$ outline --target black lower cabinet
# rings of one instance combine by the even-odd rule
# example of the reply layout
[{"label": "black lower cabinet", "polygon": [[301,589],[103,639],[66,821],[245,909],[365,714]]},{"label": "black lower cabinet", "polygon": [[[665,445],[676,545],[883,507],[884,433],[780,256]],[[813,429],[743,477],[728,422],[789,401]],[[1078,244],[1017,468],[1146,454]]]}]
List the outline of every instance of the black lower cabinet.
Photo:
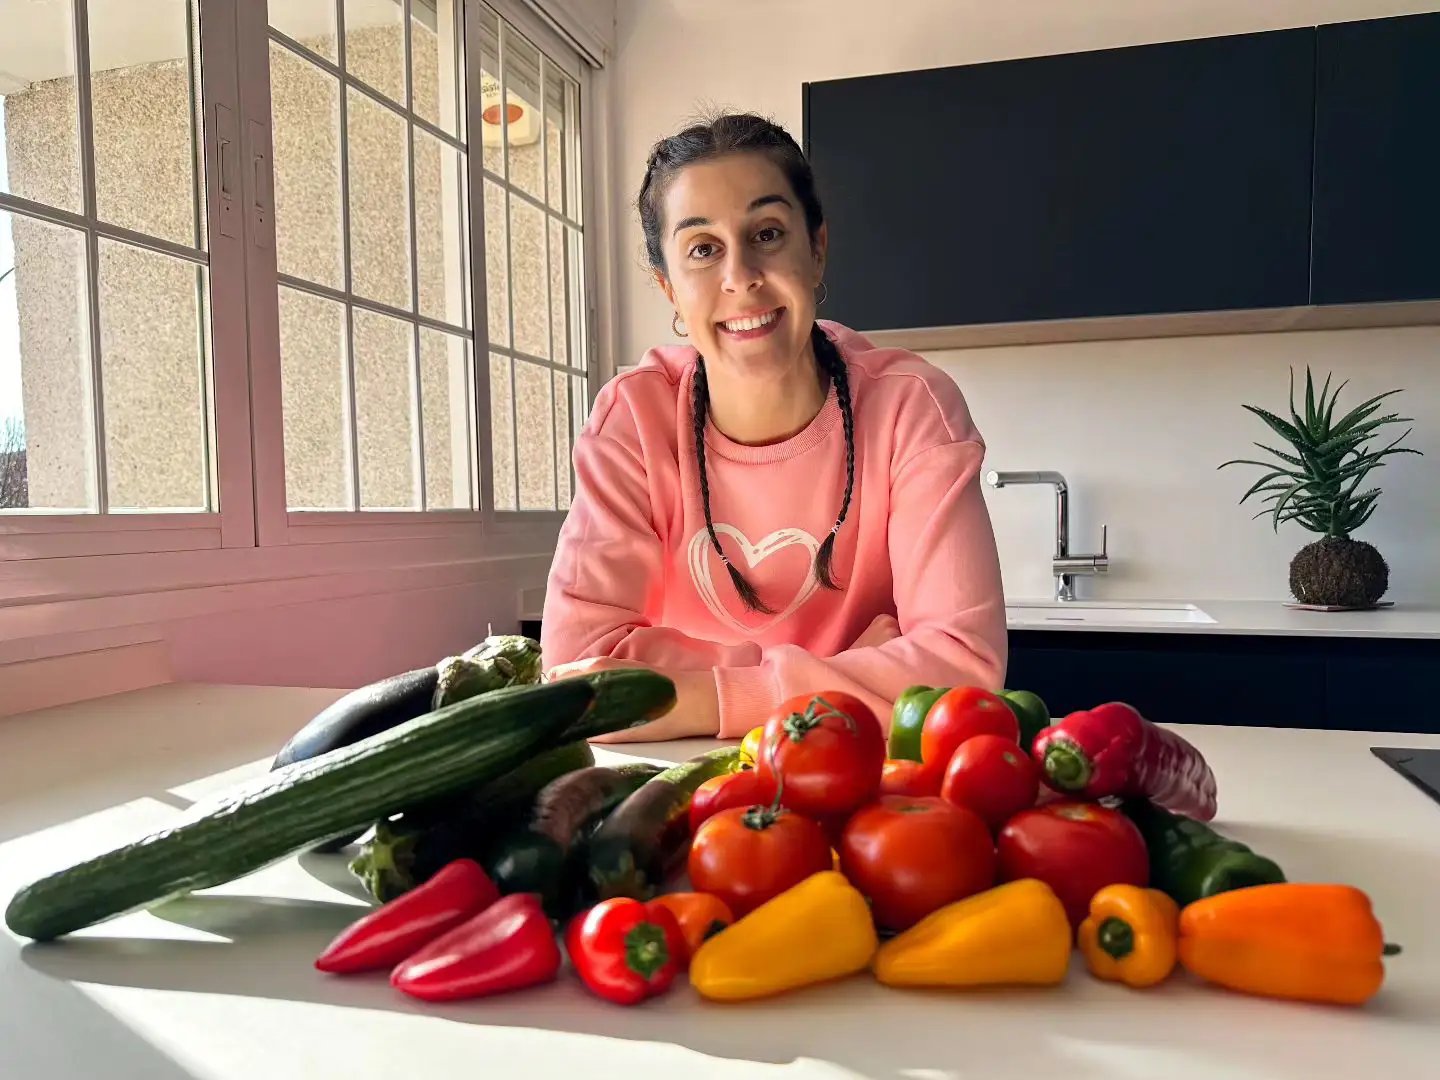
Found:
[{"label": "black lower cabinet", "polygon": [[1007,686],[1038,692],[1055,716],[1116,699],[1131,703],[1150,719],[1164,723],[1440,733],[1440,641],[1313,638],[1172,633],[1129,633],[1011,630]]}]

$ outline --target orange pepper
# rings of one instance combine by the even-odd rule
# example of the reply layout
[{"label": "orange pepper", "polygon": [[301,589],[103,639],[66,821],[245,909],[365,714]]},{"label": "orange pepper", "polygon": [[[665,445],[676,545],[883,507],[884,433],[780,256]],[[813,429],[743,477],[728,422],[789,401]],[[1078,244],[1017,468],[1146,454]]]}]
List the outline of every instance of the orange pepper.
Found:
[{"label": "orange pepper", "polygon": [[1212,895],[1187,905],[1180,913],[1178,953],[1182,967],[1206,981],[1248,994],[1328,1004],[1362,1005],[1379,991],[1386,975],[1382,958],[1399,952],[1399,946],[1387,944],[1368,895],[1350,885],[1288,882],[1253,886]]},{"label": "orange pepper", "polygon": [[658,895],[648,902],[648,906],[656,906],[668,909],[675,917],[680,926],[687,948],[686,964],[704,941],[733,924],[734,917],[729,907],[719,898],[711,894],[698,892],[678,892]]},{"label": "orange pepper", "polygon": [[1169,976],[1176,963],[1179,908],[1173,899],[1161,891],[1128,884],[1115,884],[1100,889],[1091,899],[1088,916],[1078,928],[1078,945],[1091,973],[1102,980],[1117,981],[1135,989],[1157,985]]}]

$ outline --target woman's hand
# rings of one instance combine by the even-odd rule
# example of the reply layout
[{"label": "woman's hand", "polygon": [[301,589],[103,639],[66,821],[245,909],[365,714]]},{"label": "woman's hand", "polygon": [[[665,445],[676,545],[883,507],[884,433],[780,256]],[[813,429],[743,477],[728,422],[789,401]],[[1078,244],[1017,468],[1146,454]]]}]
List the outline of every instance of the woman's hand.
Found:
[{"label": "woman's hand", "polygon": [[656,742],[698,737],[703,738],[718,738],[719,726],[718,696],[714,676],[710,670],[662,670],[637,661],[604,657],[596,657],[556,666],[547,673],[552,680],[589,675],[600,671],[633,668],[649,669],[670,679],[676,685],[677,702],[668,713],[646,724],[596,737],[589,741],[597,743]]}]

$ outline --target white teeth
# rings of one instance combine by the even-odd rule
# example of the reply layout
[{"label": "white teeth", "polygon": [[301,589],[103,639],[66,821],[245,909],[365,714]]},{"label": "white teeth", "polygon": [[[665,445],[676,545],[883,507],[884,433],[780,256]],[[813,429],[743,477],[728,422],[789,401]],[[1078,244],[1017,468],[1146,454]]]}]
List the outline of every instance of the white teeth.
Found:
[{"label": "white teeth", "polygon": [[763,316],[738,319],[726,321],[721,324],[726,330],[735,332],[758,329],[771,324],[778,318],[779,310],[767,313]]}]

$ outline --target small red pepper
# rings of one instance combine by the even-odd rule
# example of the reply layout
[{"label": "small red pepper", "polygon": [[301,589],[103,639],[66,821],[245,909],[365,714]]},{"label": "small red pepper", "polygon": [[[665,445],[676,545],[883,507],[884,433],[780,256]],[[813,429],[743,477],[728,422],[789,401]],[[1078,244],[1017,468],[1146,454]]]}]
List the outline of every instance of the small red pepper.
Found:
[{"label": "small red pepper", "polygon": [[1158,806],[1203,822],[1213,819],[1217,812],[1217,779],[1199,750],[1182,737],[1151,722],[1129,704],[1114,702],[1072,713],[1038,733],[1031,752],[1048,786],[1072,797],[1092,801],[1111,796],[1147,798]]},{"label": "small red pepper", "polygon": [[515,893],[502,898],[477,915],[426,946],[395,967],[390,984],[403,993],[432,1003],[507,992],[555,980],[563,961],[550,921],[537,894]]},{"label": "small red pepper", "polygon": [[424,945],[488,908],[501,896],[498,888],[475,859],[456,859],[416,887],[377,908],[346,928],[333,940],[315,961],[316,969],[335,974],[360,972],[392,967]]},{"label": "small red pepper", "polygon": [[634,898],[618,897],[603,901],[573,919],[566,930],[566,946],[572,963],[587,988],[598,996],[619,1004],[633,1005],[666,992],[686,963],[687,947],[680,925],[671,911],[659,905],[651,906]]}]

